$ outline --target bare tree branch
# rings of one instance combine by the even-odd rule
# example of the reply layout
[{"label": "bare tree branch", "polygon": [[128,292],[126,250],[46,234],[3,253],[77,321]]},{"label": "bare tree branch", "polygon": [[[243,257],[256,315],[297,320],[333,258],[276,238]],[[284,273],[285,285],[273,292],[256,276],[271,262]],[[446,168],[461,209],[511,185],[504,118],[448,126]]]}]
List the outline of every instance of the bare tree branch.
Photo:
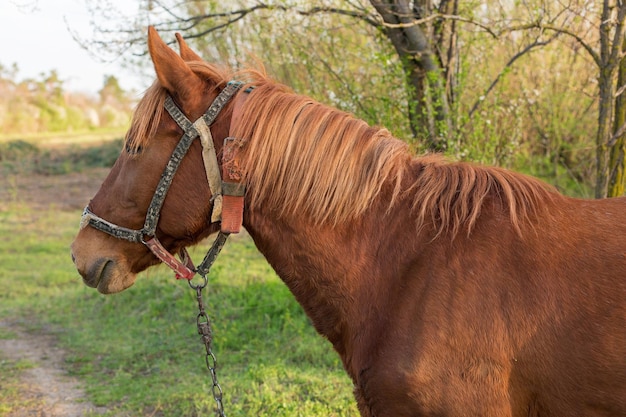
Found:
[{"label": "bare tree branch", "polygon": [[619,138],[625,133],[626,133],[626,123],[623,123],[616,132],[612,135],[607,144],[608,148],[614,146]]},{"label": "bare tree branch", "polygon": [[504,67],[482,95],[479,98],[474,104],[468,114],[470,120],[473,115],[483,101],[486,96],[491,92],[496,85],[502,78],[506,70],[512,66],[518,59],[525,55],[529,53],[534,49],[547,45],[559,36],[559,33],[555,33],[553,36],[546,40],[540,41],[539,37],[533,42],[517,53],[512,57],[509,60]]},{"label": "bare tree branch", "polygon": [[617,1],[619,9],[618,7],[617,25],[614,33],[611,52],[610,57],[610,62],[614,62],[619,63],[619,57],[622,53],[622,40],[624,36],[624,26],[626,15],[626,3]]},{"label": "bare tree branch", "polygon": [[435,13],[427,17],[419,19],[414,19],[410,22],[397,23],[395,24],[391,23],[381,22],[381,25],[385,27],[394,29],[399,28],[408,28],[424,24],[434,20],[443,19],[459,21],[471,24],[480,28],[491,35],[496,38],[500,35],[496,32],[495,32],[488,26],[476,21],[475,20],[456,15],[443,14]]},{"label": "bare tree branch", "polygon": [[520,31],[531,29],[539,29],[543,31],[551,31],[564,34],[574,39],[578,43],[587,51],[594,61],[600,68],[601,64],[601,59],[599,54],[579,35],[567,28],[550,24],[546,24],[541,22],[532,22],[527,24],[508,27],[497,33],[497,37],[505,33]]},{"label": "bare tree branch", "polygon": [[[351,88],[349,83],[339,74],[337,73],[327,61],[318,56],[318,61],[321,62],[324,67],[349,93],[352,97],[356,97],[357,95]],[[362,113],[368,115],[371,119],[375,118],[375,114],[370,111],[369,109],[365,108],[360,100],[355,100],[354,103],[361,111]]]},{"label": "bare tree branch", "polygon": [[[228,18],[225,22],[196,33],[190,33],[186,34],[186,38],[197,38],[224,28],[242,19],[248,15],[263,10],[277,10],[285,12],[290,11],[302,16],[309,16],[319,14],[336,14],[350,17],[358,19],[374,27],[380,27],[381,24],[375,16],[368,12],[363,8],[356,10],[349,10],[332,7],[312,7],[308,9],[302,9],[294,6],[270,5],[263,3],[259,3],[250,7],[224,12],[211,13],[184,18],[177,16],[159,3],[162,8],[174,18],[172,22],[165,22],[154,26],[164,27],[176,22],[179,30],[187,31],[192,29],[202,22],[206,20],[222,18]],[[188,24],[184,26],[179,26],[182,24]]]}]

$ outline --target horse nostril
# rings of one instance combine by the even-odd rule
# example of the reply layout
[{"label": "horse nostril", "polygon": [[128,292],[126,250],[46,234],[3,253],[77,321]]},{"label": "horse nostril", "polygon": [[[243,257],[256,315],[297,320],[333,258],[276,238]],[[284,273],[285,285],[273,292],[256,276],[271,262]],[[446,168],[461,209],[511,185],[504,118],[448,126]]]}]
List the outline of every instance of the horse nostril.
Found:
[{"label": "horse nostril", "polygon": [[73,263],[75,264],[76,262],[75,256],[74,256],[73,252],[70,252],[71,258]]}]

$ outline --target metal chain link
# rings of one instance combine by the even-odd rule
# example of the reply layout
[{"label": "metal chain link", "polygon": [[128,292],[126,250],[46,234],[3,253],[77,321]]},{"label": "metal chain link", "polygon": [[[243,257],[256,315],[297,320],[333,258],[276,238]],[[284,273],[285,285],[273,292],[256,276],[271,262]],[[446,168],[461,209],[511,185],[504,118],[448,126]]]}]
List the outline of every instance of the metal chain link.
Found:
[{"label": "metal chain link", "polygon": [[197,324],[198,332],[201,336],[204,345],[206,350],[205,362],[211,376],[212,382],[211,392],[216,403],[216,415],[220,417],[225,417],[224,409],[222,400],[223,392],[218,380],[216,371],[217,365],[217,361],[216,357],[212,351],[212,333],[210,320],[205,311],[202,295],[202,290],[206,287],[208,280],[206,276],[202,276],[203,283],[196,285],[189,281],[190,287],[196,291],[199,313],[197,316]]}]

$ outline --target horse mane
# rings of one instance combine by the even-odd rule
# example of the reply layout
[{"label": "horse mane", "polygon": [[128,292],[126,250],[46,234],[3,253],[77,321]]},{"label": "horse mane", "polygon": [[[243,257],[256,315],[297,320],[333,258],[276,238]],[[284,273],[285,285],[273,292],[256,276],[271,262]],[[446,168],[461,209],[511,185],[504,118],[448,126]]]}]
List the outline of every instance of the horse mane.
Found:
[{"label": "horse mane", "polygon": [[386,129],[373,128],[349,114],[319,103],[308,97],[294,94],[285,86],[274,82],[260,74],[247,72],[248,79],[252,75],[254,89],[246,100],[241,111],[242,120],[235,125],[231,125],[231,136],[245,140],[239,162],[247,182],[251,204],[264,206],[280,215],[302,213],[314,222],[337,224],[359,216],[366,211],[387,181],[395,183],[390,205],[398,196],[406,162],[410,160],[406,143],[394,138]]},{"label": "horse mane", "polygon": [[[391,184],[393,190],[388,201],[390,209],[400,196],[411,195],[418,228],[430,221],[434,223],[438,233],[449,231],[454,235],[462,229],[472,230],[488,197],[496,196],[508,210],[512,224],[519,232],[523,221],[544,206],[543,202],[555,194],[549,186],[533,178],[499,168],[479,166],[467,163],[449,163],[440,155],[428,155],[413,159],[405,142],[396,139],[385,129],[372,127],[349,114],[319,103],[308,97],[295,94],[288,88],[254,71],[247,71],[243,75],[254,88],[243,105],[241,122],[231,128],[231,135],[243,141],[239,164],[248,185],[248,195],[252,205],[261,205],[279,215],[305,214],[312,222],[335,224],[357,218],[369,208],[385,184]],[[419,165],[420,173],[408,190],[401,187],[403,179],[413,164]]]},{"label": "horse mane", "polygon": [[532,177],[510,171],[497,167],[484,166],[463,162],[449,162],[441,155],[433,154],[414,159],[420,171],[415,182],[411,186],[413,193],[413,208],[417,213],[418,221],[421,226],[429,218],[437,226],[437,235],[449,230],[453,237],[463,229],[469,234],[475,225],[482,210],[488,200],[493,199],[508,211],[511,223],[516,231],[521,234],[523,223],[547,208],[547,202],[559,197],[555,189],[549,185]]},{"label": "horse mane", "polygon": [[[413,158],[405,142],[393,137],[387,129],[372,127],[351,115],[292,92],[289,88],[268,78],[263,70],[246,70],[235,72],[200,61],[187,62],[192,70],[217,90],[223,88],[233,77],[255,87],[246,99],[242,113],[246,116],[235,126],[231,126],[231,135],[244,141],[239,163],[247,183],[251,205],[262,205],[280,215],[303,213],[312,221],[321,224],[337,224],[357,218],[367,210],[386,184],[392,185],[387,207],[392,208],[399,197],[410,194],[418,228],[432,220],[439,234],[449,231],[454,235],[464,228],[469,233],[475,224],[486,200],[491,196],[497,197],[508,209],[511,223],[519,231],[523,221],[544,206],[542,202],[557,195],[549,186],[535,179],[499,168],[478,166],[466,163],[450,163],[437,154]],[[163,113],[167,92],[156,80],[138,103],[124,143],[131,154],[146,146],[155,135]],[[411,167],[417,165],[420,172],[409,189],[402,190],[402,182]]]}]

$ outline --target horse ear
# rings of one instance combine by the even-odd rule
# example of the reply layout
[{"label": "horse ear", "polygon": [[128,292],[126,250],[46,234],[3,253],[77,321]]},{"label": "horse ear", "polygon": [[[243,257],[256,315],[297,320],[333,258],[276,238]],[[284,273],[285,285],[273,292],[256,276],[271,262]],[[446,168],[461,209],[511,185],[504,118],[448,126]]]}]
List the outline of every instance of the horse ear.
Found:
[{"label": "horse ear", "polygon": [[192,71],[182,58],[167,45],[160,37],[155,29],[151,26],[148,31],[148,46],[150,55],[153,62],[157,77],[162,86],[171,94],[180,97],[183,101],[193,93],[202,89],[203,84],[199,77]]},{"label": "horse ear", "polygon": [[180,51],[180,55],[184,61],[188,62],[191,61],[202,61],[203,59],[190,48],[184,40],[180,33],[176,33],[175,35],[178,42]]}]

